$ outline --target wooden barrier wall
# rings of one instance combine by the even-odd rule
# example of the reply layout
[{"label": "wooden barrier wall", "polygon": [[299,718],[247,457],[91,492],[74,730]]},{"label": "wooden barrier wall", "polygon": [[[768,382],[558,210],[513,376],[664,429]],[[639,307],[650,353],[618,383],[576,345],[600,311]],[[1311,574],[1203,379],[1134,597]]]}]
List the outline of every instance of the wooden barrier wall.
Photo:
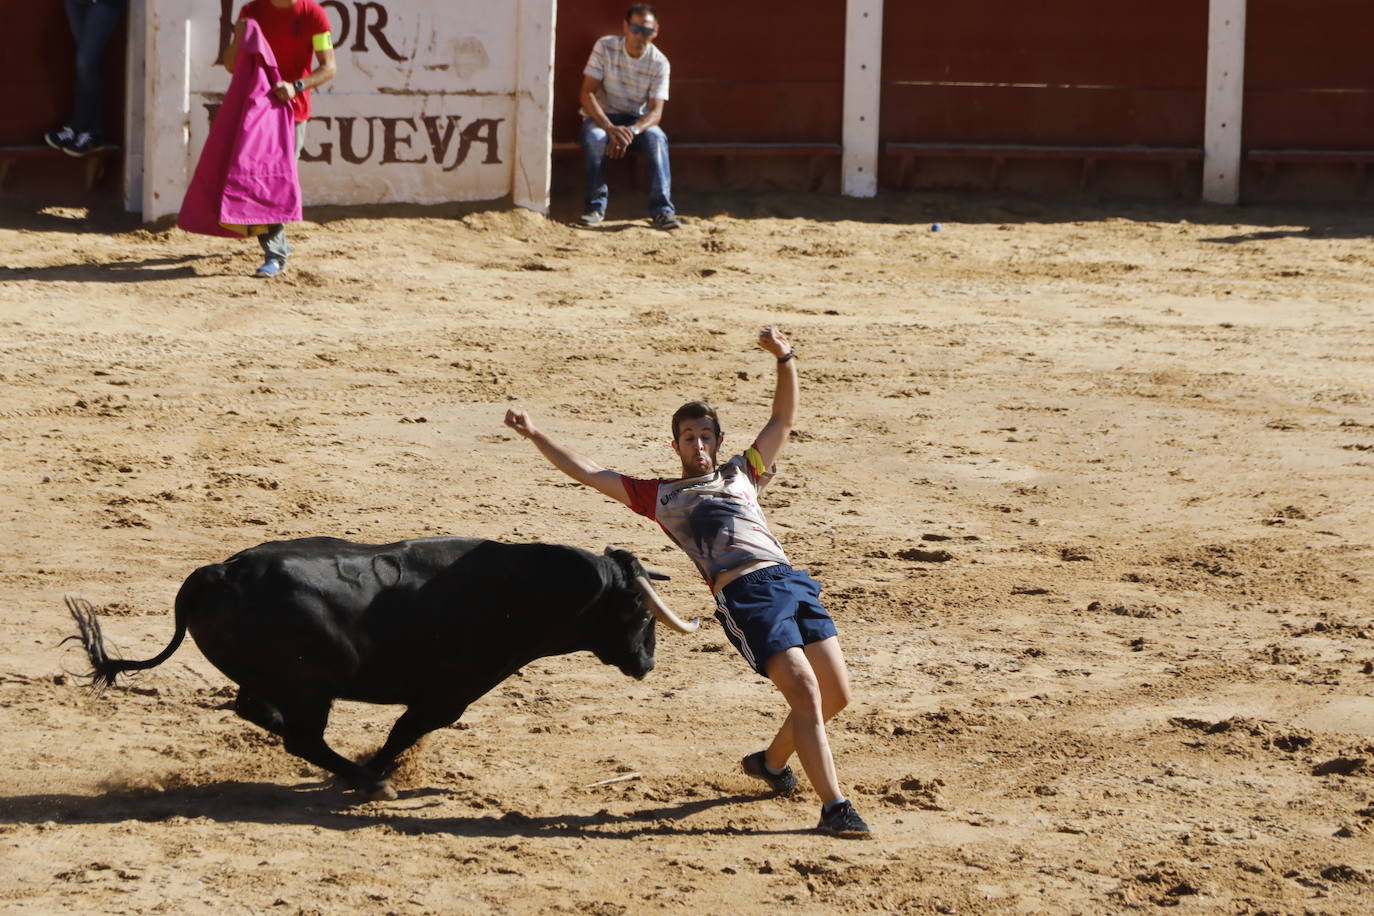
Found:
[{"label": "wooden barrier wall", "polygon": [[966,0],[960,3],[887,2],[884,11],[883,77],[880,128],[883,141],[1090,145],[1135,144],[1178,146],[1202,144],[1207,41],[1207,4],[1201,0],[1047,0],[1031,4],[1006,0]]},{"label": "wooden barrier wall", "polygon": [[[672,64],[672,78],[663,127],[672,140],[748,142],[837,142],[841,139],[845,0],[812,0],[803,3],[769,0],[740,4],[718,0],[698,0],[689,4],[660,3],[661,33],[655,42]],[[576,140],[579,126],[578,97],[584,67],[596,38],[609,34],[620,34],[628,0],[559,0],[557,14],[553,132],[555,141]]]},{"label": "wooden barrier wall", "polygon": [[[881,141],[912,142],[1198,146],[1202,143],[1208,7],[1206,0],[1045,0],[1039,3],[981,0],[952,4],[887,0],[883,11]],[[689,4],[660,3],[663,31],[658,43],[673,63],[672,94],[664,127],[675,141],[836,143],[842,132],[845,0],[762,1],[747,5],[700,0]],[[1374,3],[1369,0],[1248,0],[1244,148],[1374,149]],[[9,105],[0,125],[0,145],[34,144],[67,115],[71,104],[74,46],[60,1],[0,0],[7,25],[6,62],[0,83]],[[560,0],[557,12],[553,131],[555,142],[576,139],[580,74],[595,38],[620,30],[627,0]],[[110,41],[107,62],[108,138],[120,144],[124,131],[126,18]],[[219,4],[205,3],[207,21]]]},{"label": "wooden barrier wall", "polygon": [[1374,3],[1369,0],[1248,0],[1243,128],[1245,148],[1374,149]]}]

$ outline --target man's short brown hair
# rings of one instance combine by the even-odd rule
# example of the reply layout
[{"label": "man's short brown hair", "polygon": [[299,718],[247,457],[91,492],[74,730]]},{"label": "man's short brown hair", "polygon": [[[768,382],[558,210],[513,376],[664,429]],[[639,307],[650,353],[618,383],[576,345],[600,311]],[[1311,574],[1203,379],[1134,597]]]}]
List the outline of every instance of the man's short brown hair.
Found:
[{"label": "man's short brown hair", "polygon": [[700,419],[708,417],[712,420],[715,433],[718,439],[721,434],[721,428],[715,408],[704,401],[693,401],[682,405],[674,414],[672,418],[672,425],[673,441],[677,443],[680,433],[680,426],[683,421]]},{"label": "man's short brown hair", "polygon": [[628,23],[636,14],[645,17],[653,17],[656,26],[659,21],[656,11],[652,5],[645,3],[640,3],[632,5],[628,9],[625,18]]}]

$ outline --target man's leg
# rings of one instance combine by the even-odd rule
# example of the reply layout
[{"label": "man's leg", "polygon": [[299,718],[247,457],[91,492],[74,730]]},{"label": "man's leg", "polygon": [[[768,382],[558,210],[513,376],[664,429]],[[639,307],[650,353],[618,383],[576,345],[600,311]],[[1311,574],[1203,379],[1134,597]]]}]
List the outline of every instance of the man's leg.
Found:
[{"label": "man's leg", "polygon": [[[592,118],[587,118],[582,121],[581,136],[581,143],[584,148],[586,191],[583,210],[584,216],[589,217],[593,214],[603,216],[607,205],[608,191],[606,180],[606,153],[609,139],[607,134]],[[589,225],[596,224],[584,218]]]},{"label": "man's leg", "polygon": [[[273,224],[263,233],[257,237],[264,252],[264,263],[256,271],[256,275],[267,277],[275,276],[284,268],[285,262],[290,253],[290,249],[287,243],[284,224]],[[298,161],[304,144],[306,127],[307,122],[295,122],[295,155]]]},{"label": "man's leg", "polygon": [[70,125],[78,136],[83,133],[89,134],[92,141],[101,138],[105,127],[104,64],[107,45],[124,7],[103,3],[82,3],[75,0],[67,0],[67,12],[76,45],[75,69],[76,81],[72,119]]},{"label": "man's leg", "polygon": [[[803,769],[824,804],[844,797],[839,787],[825,729],[819,678],[806,654],[801,648],[794,647],[772,655],[765,664],[767,675],[783,695],[790,708],[786,727],[789,742],[793,744]],[[771,749],[765,759],[773,754]]]},{"label": "man's leg", "polygon": [[[803,648],[804,655],[810,665],[820,690],[822,723],[826,722],[847,706],[852,696],[847,669],[837,637],[831,637],[808,645]],[[794,715],[791,711],[765,752],[765,762],[775,770],[784,766],[797,749],[794,734]]]},{"label": "man's leg", "polygon": [[[264,253],[264,269],[269,262],[276,261],[277,269],[271,272],[270,276],[279,271],[289,255],[290,249],[287,244],[284,224],[273,224],[263,233],[257,237]],[[265,273],[263,268],[259,268],[259,274]]]},{"label": "man's leg", "polygon": [[[834,836],[860,838],[871,836],[871,830],[840,790],[825,729],[821,683],[807,653],[801,649],[793,647],[770,657],[766,665],[768,675],[787,700],[791,710],[788,717],[787,740],[793,742],[803,768],[823,802],[818,830]],[[842,676],[834,687],[847,697],[847,683]],[[811,654],[823,658],[827,650],[813,650]],[[832,673],[843,674],[842,658],[839,669],[832,668]],[[829,637],[834,650],[838,655],[838,646],[833,637]]]},{"label": "man's leg", "polygon": [[648,208],[651,217],[665,219],[659,214],[665,214],[669,217],[675,217],[675,208],[671,200],[671,172],[669,160],[669,145],[666,133],[655,125],[642,132],[632,145],[633,150],[642,153],[647,163],[649,186]]}]

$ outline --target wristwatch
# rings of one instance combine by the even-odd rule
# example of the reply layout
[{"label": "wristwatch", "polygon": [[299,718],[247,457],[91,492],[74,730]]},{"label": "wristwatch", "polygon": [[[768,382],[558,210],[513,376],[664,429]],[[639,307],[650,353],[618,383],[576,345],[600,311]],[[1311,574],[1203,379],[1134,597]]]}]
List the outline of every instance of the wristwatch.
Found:
[{"label": "wristwatch", "polygon": [[305,88],[303,81],[304,80],[298,79],[294,81],[293,85],[296,92],[299,93],[303,92]]},{"label": "wristwatch", "polygon": [[635,136],[640,135],[641,131],[639,127],[632,124],[630,128],[632,132]]}]

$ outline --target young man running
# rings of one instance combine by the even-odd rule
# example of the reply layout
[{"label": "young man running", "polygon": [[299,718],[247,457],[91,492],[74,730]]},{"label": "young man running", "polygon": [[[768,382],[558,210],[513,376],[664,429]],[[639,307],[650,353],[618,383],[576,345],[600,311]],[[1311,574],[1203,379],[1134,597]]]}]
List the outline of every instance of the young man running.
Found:
[{"label": "young man running", "polygon": [[792,569],[781,546],[769,529],[756,496],[773,476],[773,467],[794,423],[798,394],[795,354],[784,336],[771,326],[760,333],[757,344],[777,358],[777,378],[771,416],[750,447],[721,465],[716,458],[724,438],[714,409],[702,402],[685,403],[672,417],[673,449],[682,464],[682,478],[639,480],[609,470],[561,444],[536,428],[526,411],[508,410],[504,423],[531,441],[557,469],[658,522],[665,532],[696,564],[716,598],[717,616],[730,641],[753,668],[774,683],[788,704],[790,713],[768,747],[742,759],[743,771],[766,782],[777,794],[791,791],[798,781],[787,763],[794,751],[823,804],[818,830],[840,836],[867,837],[871,831],[839,788],[824,723],[847,705],[850,695],[848,675],[833,622],[819,602],[820,585],[803,571]]}]

